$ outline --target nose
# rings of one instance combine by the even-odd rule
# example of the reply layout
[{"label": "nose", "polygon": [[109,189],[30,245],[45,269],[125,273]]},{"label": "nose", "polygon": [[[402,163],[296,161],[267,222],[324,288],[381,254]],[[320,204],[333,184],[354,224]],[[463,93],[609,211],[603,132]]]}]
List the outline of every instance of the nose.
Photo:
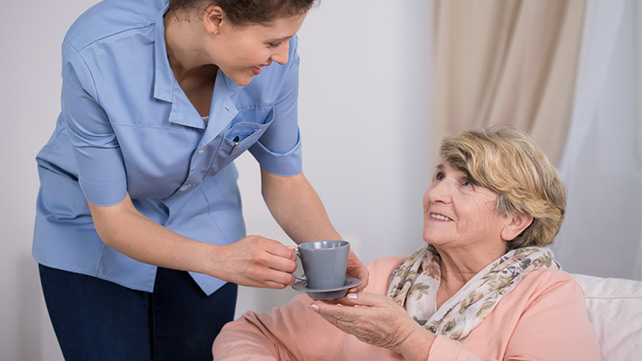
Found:
[{"label": "nose", "polygon": [[449,203],[451,200],[452,182],[449,182],[447,178],[442,180],[433,182],[427,191],[425,197],[426,201],[432,203],[436,202]]},{"label": "nose", "polygon": [[285,41],[282,45],[278,47],[272,55],[271,60],[278,63],[279,64],[284,65],[288,62],[289,56],[289,41]]}]

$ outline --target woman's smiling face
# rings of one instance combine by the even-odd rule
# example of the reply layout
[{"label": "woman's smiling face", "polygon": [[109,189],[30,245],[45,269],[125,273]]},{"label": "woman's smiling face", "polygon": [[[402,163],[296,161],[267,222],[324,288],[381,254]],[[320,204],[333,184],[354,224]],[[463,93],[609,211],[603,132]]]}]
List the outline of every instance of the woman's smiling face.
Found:
[{"label": "woman's smiling face", "polygon": [[215,63],[223,73],[237,84],[243,86],[248,84],[252,81],[254,76],[259,75],[263,67],[268,66],[274,62],[283,65],[288,62],[289,48],[289,41],[299,30],[307,14],[308,13],[276,19],[266,24],[254,24],[237,26],[223,21],[215,35],[210,48],[210,53]]},{"label": "woman's smiling face", "polygon": [[488,242],[502,242],[501,231],[508,222],[508,218],[497,213],[496,206],[498,195],[490,190],[474,184],[465,172],[457,169],[442,161],[436,170],[432,183],[426,192],[423,199],[424,217],[424,224],[423,237],[425,241],[438,247],[467,247],[475,244],[482,245]]}]

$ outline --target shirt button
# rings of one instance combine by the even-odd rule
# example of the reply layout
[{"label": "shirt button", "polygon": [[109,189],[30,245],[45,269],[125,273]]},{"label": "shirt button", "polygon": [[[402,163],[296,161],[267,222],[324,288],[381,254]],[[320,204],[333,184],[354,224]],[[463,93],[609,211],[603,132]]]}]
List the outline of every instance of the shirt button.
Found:
[{"label": "shirt button", "polygon": [[187,184],[185,185],[181,186],[179,190],[181,191],[185,191],[195,185],[193,184]]},{"label": "shirt button", "polygon": [[205,146],[204,146],[198,150],[198,153],[202,153],[206,150],[207,146],[206,144]]}]

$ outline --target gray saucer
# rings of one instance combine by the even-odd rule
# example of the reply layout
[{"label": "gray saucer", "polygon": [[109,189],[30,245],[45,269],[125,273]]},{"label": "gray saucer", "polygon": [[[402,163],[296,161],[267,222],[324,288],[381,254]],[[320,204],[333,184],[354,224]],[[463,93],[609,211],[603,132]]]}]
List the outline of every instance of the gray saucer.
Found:
[{"label": "gray saucer", "polygon": [[320,300],[325,299],[334,299],[342,297],[346,294],[348,290],[361,284],[360,280],[356,278],[347,277],[344,286],[330,289],[309,289],[304,281],[298,281],[293,284],[292,288],[298,291],[306,292],[309,297]]}]

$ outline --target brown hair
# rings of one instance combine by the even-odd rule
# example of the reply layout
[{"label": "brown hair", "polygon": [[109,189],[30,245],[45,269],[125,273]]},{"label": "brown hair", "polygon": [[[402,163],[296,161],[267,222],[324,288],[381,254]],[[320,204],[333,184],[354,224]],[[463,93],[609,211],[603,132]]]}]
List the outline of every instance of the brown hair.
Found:
[{"label": "brown hair", "polygon": [[316,4],[317,0],[170,0],[168,13],[180,10],[203,10],[212,5],[221,7],[232,24],[237,25],[260,24],[266,23],[279,18],[303,14]]},{"label": "brown hair", "polygon": [[524,213],[533,217],[533,223],[513,240],[508,242],[507,249],[512,249],[529,246],[542,246],[552,243],[561,226],[566,211],[566,188],[558,172],[537,144],[525,133],[514,128],[502,127],[465,131],[453,137],[444,138],[440,150],[440,156],[453,167],[467,173],[471,182],[476,185],[489,189],[498,194],[496,209],[500,214],[508,215],[514,212]]}]

